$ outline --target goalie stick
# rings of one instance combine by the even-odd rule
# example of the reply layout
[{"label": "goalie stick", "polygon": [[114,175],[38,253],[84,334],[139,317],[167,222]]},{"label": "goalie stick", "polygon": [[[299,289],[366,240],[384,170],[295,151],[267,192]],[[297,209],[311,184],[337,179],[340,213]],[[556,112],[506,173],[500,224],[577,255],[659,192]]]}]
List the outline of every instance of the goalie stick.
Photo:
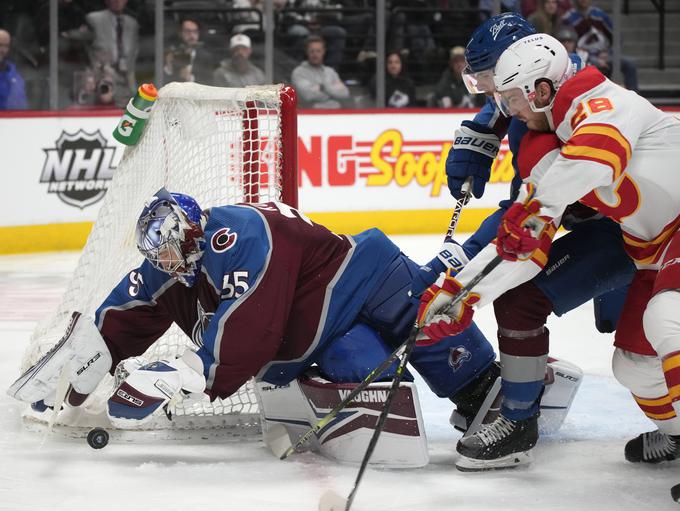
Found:
[{"label": "goalie stick", "polygon": [[[322,495],[319,505],[319,511],[349,511],[366,467],[374,450],[388,414],[391,403],[403,375],[403,371],[407,363],[414,345],[419,330],[416,325],[405,343],[406,347],[383,409],[379,418],[365,454],[352,490],[347,498],[344,498],[332,490],[328,490]],[[500,264],[502,258],[497,255],[465,286],[458,292],[446,309],[447,312],[461,302],[475,286]]]},{"label": "goalie stick", "polygon": [[[395,360],[400,359],[407,348],[408,339],[394,350],[390,356],[371,372],[337,405],[302,435],[292,445],[284,424],[276,424],[271,426],[263,433],[264,441],[273,453],[283,461],[308,441],[336,417],[338,413],[342,410],[370,384],[386,370]],[[452,241],[453,237],[462,209],[469,201],[471,197],[470,191],[473,178],[469,178],[464,184],[462,188],[466,193],[461,199],[457,200],[444,241]]]}]

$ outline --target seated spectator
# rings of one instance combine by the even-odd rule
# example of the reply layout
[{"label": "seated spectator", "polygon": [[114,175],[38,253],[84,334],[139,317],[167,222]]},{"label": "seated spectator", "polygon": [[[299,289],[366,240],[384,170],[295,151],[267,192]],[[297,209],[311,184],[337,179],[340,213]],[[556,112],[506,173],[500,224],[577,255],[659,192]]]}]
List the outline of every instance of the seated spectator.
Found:
[{"label": "seated spectator", "polygon": [[74,73],[74,100],[69,109],[86,109],[117,108],[115,104],[113,79],[111,74],[107,74],[99,75],[90,69]]},{"label": "seated spectator", "polygon": [[[404,48],[407,52],[411,63],[422,63],[433,56],[437,48],[431,28],[432,20],[432,15],[425,10],[433,5],[427,0],[393,0],[392,5],[393,10],[390,17],[388,45],[392,48]],[[417,9],[424,9],[421,13]]]},{"label": "seated spectator", "polygon": [[124,107],[136,89],[137,85],[135,69],[139,46],[139,25],[136,19],[129,15],[123,13],[128,0],[106,0],[107,9],[88,13],[85,18],[86,24],[85,30],[91,41],[89,52],[91,68],[98,71],[105,69],[112,74],[114,101],[118,107]]},{"label": "seated spectator", "polygon": [[215,60],[209,51],[205,49],[200,39],[200,25],[196,20],[187,18],[181,22],[179,33],[179,43],[172,46],[165,56],[164,74],[166,82],[178,81],[183,82],[196,82],[206,84],[211,83],[213,69],[215,64]]},{"label": "seated spectator", "polygon": [[[521,11],[525,18],[527,18],[537,10],[540,0],[521,0]],[[561,17],[572,8],[572,4],[571,0],[558,0],[558,7],[557,11],[559,16]]]},{"label": "seated spectator", "polygon": [[[402,59],[399,52],[391,52],[387,54],[386,63],[385,88],[385,94],[386,106],[390,108],[400,108],[416,106],[415,101],[415,87],[413,81],[402,72],[403,68]],[[369,84],[371,96],[375,99],[376,93],[376,79],[374,75]]]},{"label": "seated spectator", "polygon": [[325,42],[320,36],[311,36],[307,39],[306,48],[307,60],[303,62],[293,70],[291,80],[300,100],[300,106],[304,108],[330,108],[337,109],[348,103],[350,96],[349,90],[332,67],[324,66]]},{"label": "seated spectator", "polygon": [[9,60],[8,56],[11,45],[11,37],[8,31],[0,29],[0,110],[5,110],[26,109],[28,105],[25,90],[24,80],[17,70],[15,63]]},{"label": "seated spectator", "polygon": [[230,40],[230,46],[231,58],[222,61],[220,67],[214,71],[214,77],[213,81],[214,85],[224,87],[244,87],[248,85],[261,85],[265,83],[265,79],[264,72],[256,66],[249,60],[252,53],[251,42],[250,38],[244,34],[236,34]]},{"label": "seated spectator", "polygon": [[[597,7],[591,6],[591,0],[574,0],[575,7],[564,15],[562,21],[564,25],[573,27],[578,36],[577,47],[587,50],[592,58],[596,58],[603,51],[611,52],[611,46],[613,38],[613,27],[611,19],[603,10]],[[621,56],[621,71],[624,77],[624,84],[627,89],[638,91],[637,70],[635,64],[628,58]]]},{"label": "seated spectator", "polygon": [[573,28],[569,26],[561,26],[557,31],[555,37],[560,41],[567,51],[569,53],[575,53],[579,55],[583,61],[584,65],[588,63],[589,55],[587,51],[577,47],[578,36]]},{"label": "seated spectator", "polygon": [[320,10],[316,12],[304,12],[288,11],[285,16],[288,26],[285,30],[289,45],[295,58],[300,59],[306,51],[306,39],[313,34],[322,37],[326,45],[325,64],[338,70],[343,59],[347,36],[346,30],[339,25],[340,21],[339,13],[333,12],[323,12],[324,8],[331,8],[336,6],[328,0],[299,0],[288,4],[293,4],[297,8],[315,8]]},{"label": "seated spectator", "polygon": [[[494,8],[495,0],[479,0],[478,6],[480,22],[482,22],[491,17]],[[521,14],[521,0],[500,0],[501,12],[515,12]]]},{"label": "seated spectator", "polygon": [[485,96],[482,94],[477,95],[469,94],[462,78],[462,73],[466,66],[465,55],[465,49],[461,46],[455,46],[450,53],[449,66],[443,72],[440,79],[435,88],[435,101],[438,106],[445,108],[471,108],[481,106],[485,103]]},{"label": "seated spectator", "polygon": [[537,32],[544,33],[555,36],[557,29],[560,24],[560,19],[558,13],[558,0],[539,0],[539,5],[536,11],[528,17],[528,21],[536,28]]}]

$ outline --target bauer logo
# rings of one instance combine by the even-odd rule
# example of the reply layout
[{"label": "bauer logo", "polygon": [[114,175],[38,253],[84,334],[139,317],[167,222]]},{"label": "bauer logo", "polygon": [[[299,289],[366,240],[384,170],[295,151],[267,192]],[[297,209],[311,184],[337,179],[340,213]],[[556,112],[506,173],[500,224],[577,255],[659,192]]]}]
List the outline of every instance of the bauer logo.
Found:
[{"label": "bauer logo", "polygon": [[116,166],[117,146],[107,146],[107,140],[98,129],[93,134],[80,130],[75,133],[62,132],[52,148],[43,148],[46,154],[43,168],[41,173],[40,182],[48,184],[47,193],[54,193],[66,204],[83,209],[96,203],[104,197]]}]

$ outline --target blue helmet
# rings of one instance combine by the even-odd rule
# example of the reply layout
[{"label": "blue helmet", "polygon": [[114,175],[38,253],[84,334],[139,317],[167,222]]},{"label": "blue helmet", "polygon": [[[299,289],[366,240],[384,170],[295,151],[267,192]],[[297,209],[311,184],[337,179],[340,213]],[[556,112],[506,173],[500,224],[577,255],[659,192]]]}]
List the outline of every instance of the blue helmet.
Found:
[{"label": "blue helmet", "polygon": [[147,260],[157,269],[169,274],[188,287],[193,286],[197,280],[205,244],[205,240],[202,221],[202,210],[196,201],[190,196],[177,193],[170,193],[162,187],[146,204],[137,222],[136,233],[137,247]]},{"label": "blue helmet", "polygon": [[535,27],[519,14],[510,12],[500,14],[492,17],[483,22],[473,33],[466,47],[465,57],[470,74],[493,68],[501,54],[513,43],[523,37],[536,33]]}]

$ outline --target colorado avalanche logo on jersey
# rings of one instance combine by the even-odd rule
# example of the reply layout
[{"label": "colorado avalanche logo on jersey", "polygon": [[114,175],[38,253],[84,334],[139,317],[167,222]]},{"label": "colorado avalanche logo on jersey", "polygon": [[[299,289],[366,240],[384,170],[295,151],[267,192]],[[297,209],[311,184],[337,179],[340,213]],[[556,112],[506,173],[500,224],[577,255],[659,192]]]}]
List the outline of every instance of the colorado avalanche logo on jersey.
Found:
[{"label": "colorado avalanche logo on jersey", "polygon": [[464,363],[472,358],[472,353],[463,346],[458,346],[454,348],[450,348],[448,363],[455,373]]},{"label": "colorado avalanche logo on jersey", "polygon": [[224,227],[215,232],[211,238],[211,246],[213,251],[217,253],[221,253],[225,252],[233,247],[236,243],[238,237],[236,232],[231,232],[229,227]]}]

